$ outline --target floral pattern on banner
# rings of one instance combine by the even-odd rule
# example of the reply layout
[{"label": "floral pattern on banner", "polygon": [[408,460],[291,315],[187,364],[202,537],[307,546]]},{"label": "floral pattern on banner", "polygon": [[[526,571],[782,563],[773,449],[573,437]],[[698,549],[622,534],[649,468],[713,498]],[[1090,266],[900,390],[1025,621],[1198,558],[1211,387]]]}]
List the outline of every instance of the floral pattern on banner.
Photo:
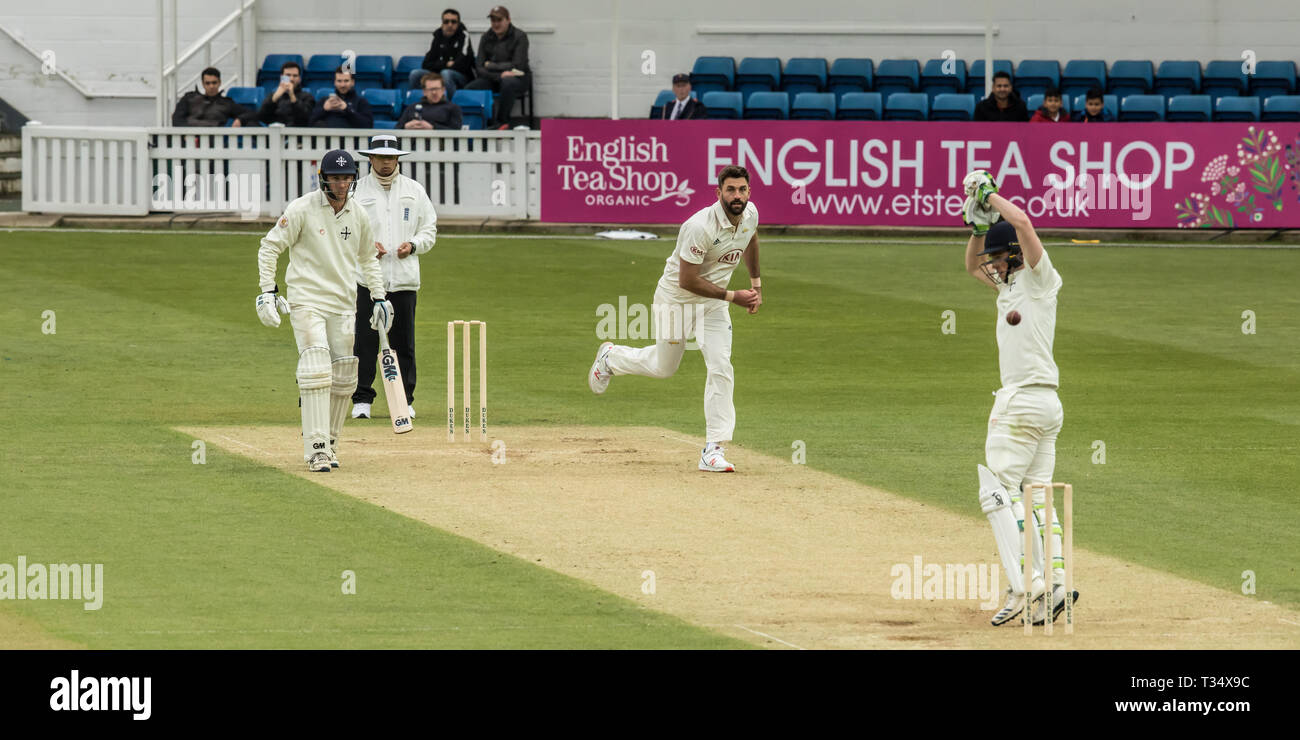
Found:
[{"label": "floral pattern on banner", "polygon": [[1284,148],[1273,131],[1251,126],[1236,146],[1235,163],[1231,164],[1232,156],[1225,154],[1215,157],[1204,167],[1200,180],[1202,184],[1209,184],[1209,193],[1193,192],[1174,207],[1179,228],[1233,228],[1239,226],[1260,226],[1269,213],[1282,213],[1285,201],[1283,187],[1289,178],[1295,191],[1300,180],[1300,137],[1286,148],[1286,155],[1282,154]]}]

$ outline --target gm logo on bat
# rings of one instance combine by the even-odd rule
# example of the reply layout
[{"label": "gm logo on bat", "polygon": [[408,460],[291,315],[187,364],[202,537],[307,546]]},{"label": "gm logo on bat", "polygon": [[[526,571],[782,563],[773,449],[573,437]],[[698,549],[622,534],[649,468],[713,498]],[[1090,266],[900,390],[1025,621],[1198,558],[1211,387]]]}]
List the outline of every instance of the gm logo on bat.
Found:
[{"label": "gm logo on bat", "polygon": [[399,417],[394,423],[395,428],[405,427],[409,427],[411,423],[410,419],[406,417]]},{"label": "gm logo on bat", "polygon": [[382,368],[385,381],[395,381],[398,376],[398,369],[394,355],[390,354],[384,354],[382,360]]}]

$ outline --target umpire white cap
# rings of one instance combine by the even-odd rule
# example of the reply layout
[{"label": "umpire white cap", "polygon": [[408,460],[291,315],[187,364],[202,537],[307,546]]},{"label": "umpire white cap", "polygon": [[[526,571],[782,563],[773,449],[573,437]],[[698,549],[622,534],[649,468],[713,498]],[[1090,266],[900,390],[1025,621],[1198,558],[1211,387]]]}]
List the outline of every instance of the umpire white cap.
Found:
[{"label": "umpire white cap", "polygon": [[394,135],[388,134],[379,134],[371,138],[369,149],[359,151],[360,154],[368,156],[372,155],[389,156],[400,156],[410,153],[397,148],[397,139]]}]

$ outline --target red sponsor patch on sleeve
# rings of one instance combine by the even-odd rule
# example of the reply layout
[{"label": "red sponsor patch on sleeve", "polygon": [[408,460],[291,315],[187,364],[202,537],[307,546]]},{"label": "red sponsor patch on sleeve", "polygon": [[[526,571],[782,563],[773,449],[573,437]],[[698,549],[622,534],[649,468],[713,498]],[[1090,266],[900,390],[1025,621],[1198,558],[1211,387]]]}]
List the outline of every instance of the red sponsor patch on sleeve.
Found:
[{"label": "red sponsor patch on sleeve", "polygon": [[690,246],[690,252],[694,255],[702,257],[705,255],[705,251],[701,248],[697,246]]},{"label": "red sponsor patch on sleeve", "polygon": [[286,228],[288,224],[287,217],[282,217],[279,222],[279,226],[282,228]]}]

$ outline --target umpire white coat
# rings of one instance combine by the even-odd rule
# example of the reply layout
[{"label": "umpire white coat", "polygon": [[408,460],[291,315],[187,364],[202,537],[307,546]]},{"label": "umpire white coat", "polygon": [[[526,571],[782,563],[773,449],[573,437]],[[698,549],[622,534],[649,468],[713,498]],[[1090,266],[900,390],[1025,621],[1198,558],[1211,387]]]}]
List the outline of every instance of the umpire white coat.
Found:
[{"label": "umpire white coat", "polygon": [[[386,292],[418,290],[421,284],[418,255],[428,252],[436,242],[436,214],[431,201],[422,186],[411,178],[397,174],[390,190],[385,190],[372,173],[359,180],[354,197],[369,218],[375,240],[381,244],[388,253],[379,259]],[[399,245],[409,241],[413,246],[412,255],[399,259],[397,254]],[[365,284],[359,268],[356,274],[357,284]]]}]

